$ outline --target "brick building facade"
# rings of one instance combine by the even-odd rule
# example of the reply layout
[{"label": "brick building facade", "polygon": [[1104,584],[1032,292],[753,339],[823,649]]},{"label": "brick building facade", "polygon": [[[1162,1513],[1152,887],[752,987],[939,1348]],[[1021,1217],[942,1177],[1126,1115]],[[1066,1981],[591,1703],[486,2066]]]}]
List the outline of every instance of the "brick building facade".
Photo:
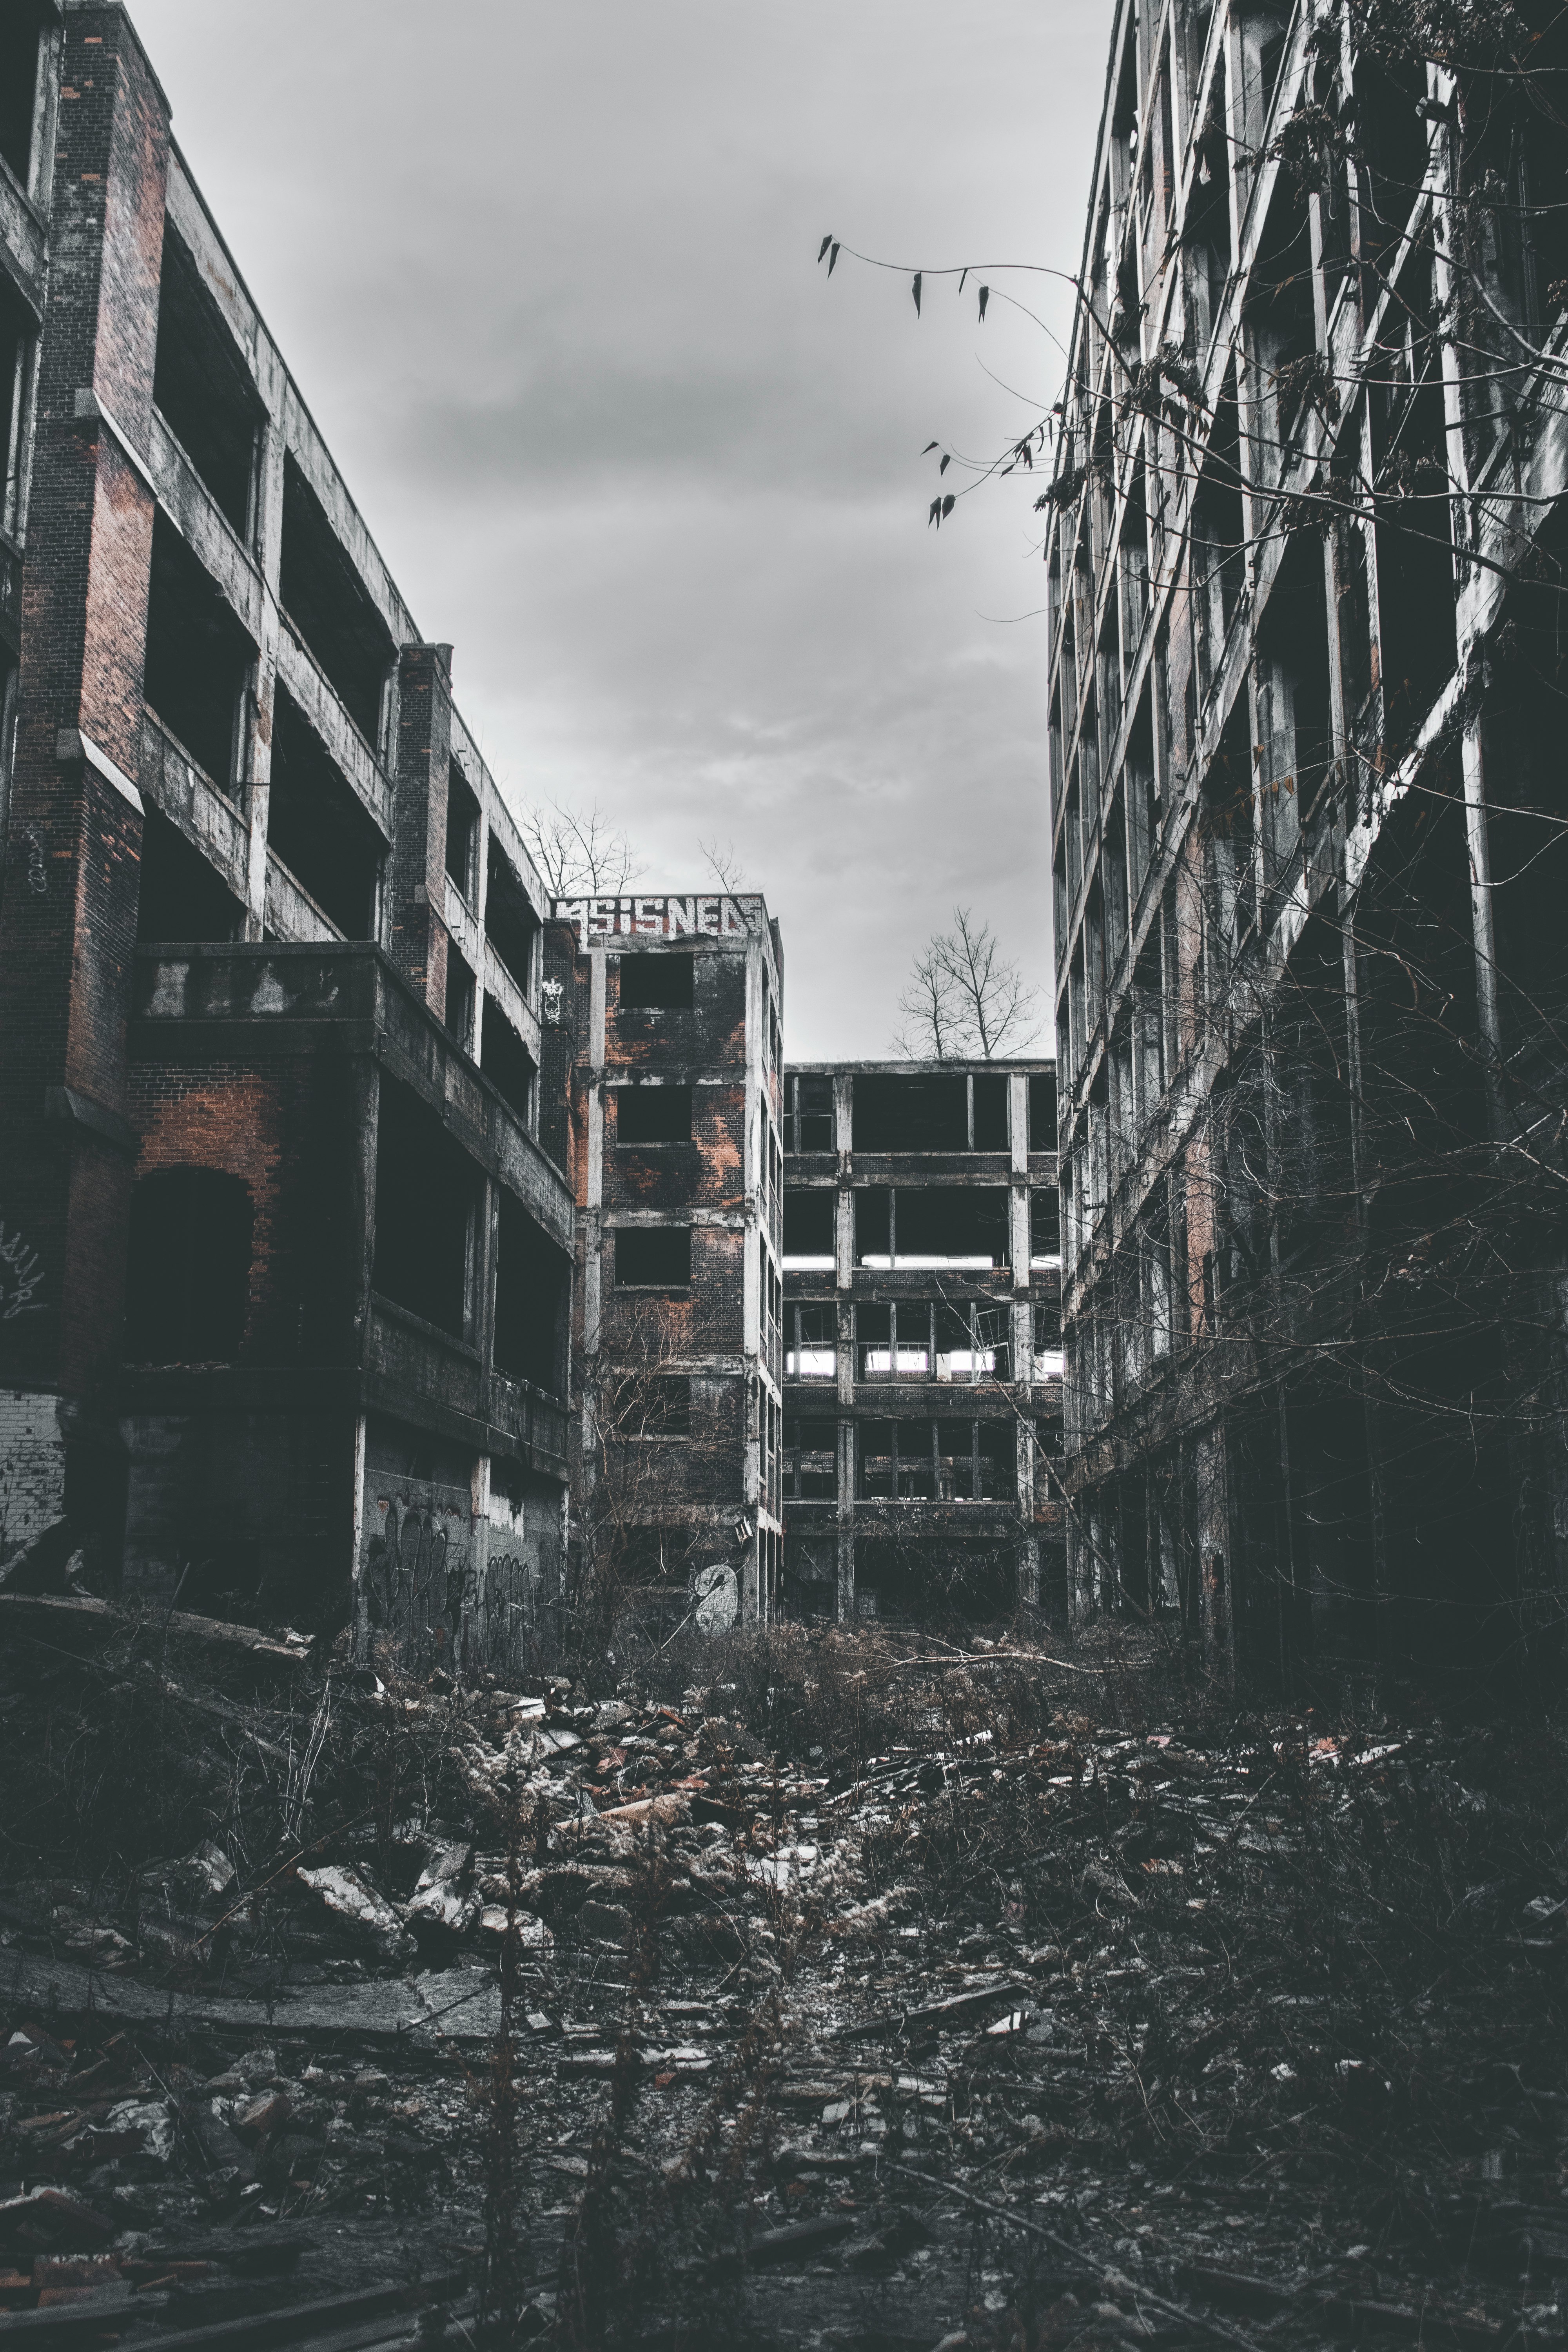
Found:
[{"label": "brick building facade", "polygon": [[759,895],[690,895],[556,900],[546,949],[554,1034],[544,1063],[556,1116],[569,1130],[578,1227],[574,1315],[574,1564],[580,1586],[685,1611],[700,1600],[722,1621],[731,1606],[751,1622],[766,1622],[778,1607],[782,1540],[782,940]]},{"label": "brick building facade", "polygon": [[58,1580],[73,1562],[100,1592],[335,1632],[416,1667],[443,1659],[512,1671],[561,1644],[567,1614],[628,1592],[710,1622],[904,1608],[939,1552],[959,1606],[1008,1605],[1052,1585],[1056,1519],[1037,1467],[1057,1418],[1050,1067],[842,1066],[792,1075],[791,1216],[833,1223],[828,1265],[791,1273],[786,1408],[782,941],[761,897],[726,894],[547,902],[515,820],[454,704],[452,648],[419,634],[170,134],[168,104],[125,10],[108,0],[17,0],[0,18],[0,1571]]},{"label": "brick building facade", "polygon": [[543,894],[519,833],[452,700],[451,650],[417,631],[170,135],[167,101],[122,7],[19,5],[0,19],[0,415],[5,457],[0,556],[0,1551],[80,1552],[101,1586],[161,1601],[395,1633],[409,1654],[517,1658],[557,1595],[565,1486],[565,1310],[572,1196],[538,1138]]},{"label": "brick building facade", "polygon": [[1011,1614],[1018,1605],[1060,1605],[1063,1559],[1058,1481],[1061,1404],[1055,1066],[1040,1062],[801,1064],[785,1069],[784,1570],[791,1607],[807,1615]]}]

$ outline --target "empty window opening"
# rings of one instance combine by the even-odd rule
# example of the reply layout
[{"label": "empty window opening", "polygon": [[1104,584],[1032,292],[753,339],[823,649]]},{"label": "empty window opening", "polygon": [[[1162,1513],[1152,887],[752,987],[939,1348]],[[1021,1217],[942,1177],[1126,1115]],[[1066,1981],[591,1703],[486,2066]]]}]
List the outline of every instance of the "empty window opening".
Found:
[{"label": "empty window opening", "polygon": [[162,513],[155,518],[148,609],[144,688],[145,701],[193,762],[226,792],[231,791],[236,772],[239,716],[254,658],[254,647],[205,570]]},{"label": "empty window opening", "polygon": [[1233,370],[1227,375],[1217,404],[1203,474],[1194,500],[1192,531],[1192,580],[1200,690],[1206,695],[1220,669],[1226,642],[1246,583],[1246,541],[1242,500],[1238,415]]},{"label": "empty window opening", "polygon": [[1036,1189],[1030,1196],[1031,1265],[1055,1265],[1060,1263],[1060,1197],[1056,1186]]},{"label": "empty window opening", "polygon": [[617,1288],[668,1290],[689,1286],[691,1277],[691,1234],[689,1226],[621,1228],[615,1233],[615,1276]]},{"label": "empty window opening", "polygon": [[654,1374],[637,1383],[628,1400],[628,1413],[620,1433],[629,1440],[657,1442],[690,1436],[692,1380],[687,1375]]},{"label": "empty window opening", "polygon": [[245,1331],[252,1248],[253,1208],[249,1189],[239,1178],[211,1169],[184,1167],[153,1171],[137,1181],[132,1195],[127,1276],[126,1355],[132,1362],[200,1363],[232,1361],[238,1356]]},{"label": "empty window opening", "polygon": [[205,856],[161,811],[149,804],[143,819],[136,937],[142,943],[230,941],[240,936],[244,910]]},{"label": "empty window opening", "polygon": [[155,404],[231,528],[245,541],[251,537],[256,455],[262,408],[233,341],[203,284],[198,268],[177,234],[166,224],[163,238],[153,392]]},{"label": "empty window opening", "polygon": [[20,537],[21,471],[29,365],[35,344],[32,317],[0,278],[0,526]]},{"label": "empty window opening", "polygon": [[1028,1079],[1029,1150],[1038,1152],[1054,1152],[1057,1149],[1057,1080],[1054,1073],[1035,1073]]},{"label": "empty window opening", "polygon": [[1261,143],[1269,116],[1284,58],[1289,25],[1289,13],[1280,9],[1251,7],[1241,12],[1244,108],[1248,139],[1256,145]]},{"label": "empty window opening", "polygon": [[794,1498],[829,1501],[837,1499],[837,1425],[834,1420],[810,1417],[785,1417],[784,1430],[785,1492]]},{"label": "empty window opening", "polygon": [[[939,1381],[962,1383],[990,1380],[1005,1381],[1009,1376],[1008,1309],[976,1301],[938,1304],[935,1308],[933,1336],[935,1377]],[[910,1309],[900,1307],[900,1345],[903,1343]]]},{"label": "empty window opening", "polygon": [[480,1069],[526,1128],[532,1118],[536,1069],[531,1056],[496,998],[487,995],[481,1035]]},{"label": "empty window opening", "polygon": [[833,1271],[837,1261],[835,1243],[837,1194],[828,1189],[786,1192],[784,1203],[783,1254],[785,1271]]},{"label": "empty window opening", "polygon": [[888,1304],[862,1303],[856,1308],[857,1378],[862,1381],[890,1377],[892,1341],[892,1309]]},{"label": "empty window opening", "polygon": [[858,1494],[863,1500],[990,1502],[1012,1499],[1016,1483],[1014,1432],[1010,1423],[973,1421],[893,1420],[863,1422],[858,1427]]},{"label": "empty window opening", "polygon": [[374,937],[377,888],[383,849],[380,833],[307,720],[279,686],[276,694],[268,830],[268,845],[343,936],[362,940]]},{"label": "empty window opening", "polygon": [[1278,575],[1258,630],[1258,707],[1262,756],[1257,764],[1265,856],[1264,880],[1270,922],[1289,888],[1306,823],[1330,774],[1332,758],[1327,620],[1321,542],[1310,535],[1291,543]]},{"label": "empty window opening", "polygon": [[458,1339],[466,1336],[476,1172],[432,1110],[405,1090],[384,1077],[378,1118],[374,1286],[383,1297]]},{"label": "empty window opening", "polygon": [[[939,1424],[940,1452],[944,1486],[949,1476],[952,1483],[952,1500],[993,1501],[1011,1500],[1016,1487],[1016,1432],[1011,1424],[979,1422]],[[947,1440],[954,1441],[950,1454]],[[958,1443],[966,1437],[967,1446]]]},{"label": "empty window opening", "polygon": [[858,1262],[871,1267],[986,1269],[1008,1265],[1008,1193],[1000,1188],[952,1186],[858,1192],[856,1198]]},{"label": "empty window opening", "polygon": [[1033,1341],[1037,1377],[1060,1376],[1062,1370],[1062,1333],[1059,1300],[1038,1301],[1033,1310]]},{"label": "empty window opening", "polygon": [[784,1310],[789,1322],[786,1335],[785,1374],[789,1379],[834,1379],[837,1369],[837,1308],[830,1303],[792,1305]]},{"label": "empty window opening", "polygon": [[469,787],[457,761],[449,763],[445,845],[445,873],[469,904],[475,899],[481,815],[479,803]]},{"label": "empty window opening", "polygon": [[1397,248],[1426,175],[1428,163],[1426,125],[1419,110],[1426,98],[1425,65],[1375,55],[1369,46],[1360,48],[1354,63],[1354,113],[1356,142],[1362,158],[1358,177],[1358,240],[1363,258],[1371,261]]},{"label": "empty window opening", "polygon": [[625,1587],[631,1591],[684,1586],[688,1579],[693,1538],[689,1528],[656,1523],[628,1527],[625,1532],[623,1554],[617,1568]]},{"label": "empty window opening", "polygon": [[825,1076],[792,1076],[788,1081],[785,1149],[792,1153],[832,1151],[833,1146],[833,1080]]},{"label": "empty window opening", "polygon": [[1452,517],[1440,343],[1434,313],[1432,260],[1428,252],[1415,254],[1400,279],[1395,313],[1386,331],[1370,400],[1377,520],[1374,527],[1377,619],[1384,705],[1384,730],[1393,757],[1401,757],[1457,663],[1457,613],[1452,555]]},{"label": "empty window opening", "polygon": [[455,946],[449,940],[447,949],[444,1020],[448,1034],[466,1051],[472,1047],[477,1001],[476,975]]},{"label": "empty window opening", "polygon": [[1254,436],[1254,470],[1258,482],[1273,481],[1295,449],[1295,438],[1309,405],[1320,396],[1310,238],[1306,200],[1282,175],[1268,214],[1248,290],[1247,321],[1255,370],[1255,396],[1251,404]]},{"label": "empty window opening", "polygon": [[1008,1150],[1008,1081],[1004,1076],[977,1074],[969,1081],[973,1106],[971,1144],[975,1151],[1004,1152]]},{"label": "empty window opening", "polygon": [[42,12],[33,0],[9,0],[0,10],[0,154],[24,190],[29,190],[38,79]]},{"label": "empty window opening", "polygon": [[926,1422],[867,1421],[858,1424],[858,1494],[863,1500],[934,1500],[936,1481],[932,1423]]},{"label": "empty window opening", "polygon": [[497,1370],[515,1380],[525,1381],[552,1394],[560,1395],[564,1388],[564,1316],[569,1268],[564,1254],[545,1237],[521,1204],[505,1188],[499,1188],[493,1354]]},{"label": "empty window opening", "polygon": [[486,940],[525,1000],[530,992],[535,942],[540,933],[540,924],[523,883],[500,847],[492,830],[489,844],[485,919]]},{"label": "empty window opening", "polygon": [[688,952],[643,952],[625,953],[620,960],[619,1001],[622,1008],[681,1009],[693,1006],[695,957]]},{"label": "empty window opening", "polygon": [[285,460],[281,552],[280,598],[288,617],[335,690],[355,725],[373,749],[379,745],[383,690],[395,651],[387,628],[317,497],[291,456]]},{"label": "empty window opening", "polygon": [[616,1088],[617,1143],[626,1146],[641,1146],[690,1141],[692,1133],[692,1087],[670,1085]]},{"label": "empty window opening", "polygon": [[853,1148],[858,1151],[963,1151],[969,1147],[968,1089],[962,1075],[859,1077],[854,1083]]}]

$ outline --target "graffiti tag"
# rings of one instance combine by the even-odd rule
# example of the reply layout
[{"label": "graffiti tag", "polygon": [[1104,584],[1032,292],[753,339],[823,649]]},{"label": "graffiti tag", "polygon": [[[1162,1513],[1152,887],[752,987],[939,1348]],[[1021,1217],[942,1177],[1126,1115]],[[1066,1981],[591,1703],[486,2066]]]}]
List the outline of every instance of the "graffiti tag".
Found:
[{"label": "graffiti tag", "polygon": [[19,1232],[10,1233],[0,1220],[0,1321],[9,1321],[27,1312],[42,1311],[43,1300],[35,1295],[43,1287],[44,1264]]}]

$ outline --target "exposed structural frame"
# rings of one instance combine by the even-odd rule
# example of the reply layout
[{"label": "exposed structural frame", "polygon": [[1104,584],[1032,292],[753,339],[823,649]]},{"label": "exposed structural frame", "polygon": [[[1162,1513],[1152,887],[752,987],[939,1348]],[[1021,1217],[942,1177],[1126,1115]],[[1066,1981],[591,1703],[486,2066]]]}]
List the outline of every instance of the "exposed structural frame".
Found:
[{"label": "exposed structural frame", "polygon": [[[1289,1680],[1314,1658],[1504,1647],[1562,1608],[1567,1535],[1561,1218],[1551,1200],[1563,1075],[1562,885],[1561,691],[1552,684],[1568,470],[1564,135],[1501,76],[1458,76],[1358,47],[1344,8],[1121,3],[1116,14],[1049,523],[1051,820],[1057,944],[1069,1577],[1075,1615],[1123,1606],[1182,1611],[1223,1672],[1240,1663]],[[1563,80],[1563,26],[1553,26],[1531,62]]]},{"label": "exposed structural frame", "polygon": [[937,1062],[789,1064],[784,1073],[784,1572],[792,1606],[807,1616],[996,1614],[1058,1601],[1062,1560],[1058,1479],[1060,1391],[1055,1066],[1051,1061]]},{"label": "exposed structural frame", "polygon": [[329,1627],[356,1615],[363,1641],[514,1667],[556,1604],[567,1466],[563,1417],[571,1193],[538,1140],[544,894],[517,824],[452,701],[452,650],[416,627],[171,135],[168,101],[124,9],[106,0],[0,11],[0,90],[34,89],[35,106],[0,110],[0,1560],[38,1545],[40,1574],[79,1553],[100,1587]]},{"label": "exposed structural frame", "polygon": [[744,1621],[764,1623],[776,1608],[781,1567],[782,1307],[782,940],[760,894],[646,894],[553,902],[547,961],[561,1010],[545,1067],[569,1115],[578,1234],[574,1311],[575,1559],[584,1611],[642,1600],[682,1608],[727,1570]]}]

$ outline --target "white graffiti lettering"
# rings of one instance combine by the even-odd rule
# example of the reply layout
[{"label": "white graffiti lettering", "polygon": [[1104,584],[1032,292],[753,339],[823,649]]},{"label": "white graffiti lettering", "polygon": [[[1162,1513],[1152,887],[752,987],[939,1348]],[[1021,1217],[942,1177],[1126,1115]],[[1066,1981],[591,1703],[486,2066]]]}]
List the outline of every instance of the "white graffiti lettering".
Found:
[{"label": "white graffiti lettering", "polygon": [[28,1312],[43,1311],[43,1300],[35,1296],[43,1285],[44,1264],[20,1234],[9,1232],[0,1219],[0,1321],[8,1321]]},{"label": "white graffiti lettering", "polygon": [[571,922],[577,929],[581,947],[585,949],[591,941],[641,935],[677,937],[689,934],[732,939],[763,933],[765,922],[764,902],[761,895],[558,898],[552,901],[552,919]]}]

